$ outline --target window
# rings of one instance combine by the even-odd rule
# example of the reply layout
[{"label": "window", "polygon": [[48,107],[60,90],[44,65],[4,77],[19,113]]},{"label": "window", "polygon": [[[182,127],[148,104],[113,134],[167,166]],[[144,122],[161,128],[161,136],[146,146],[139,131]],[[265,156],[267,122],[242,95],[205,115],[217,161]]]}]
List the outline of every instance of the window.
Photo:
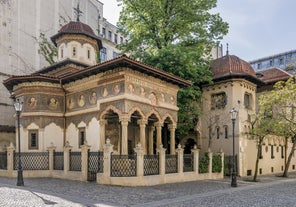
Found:
[{"label": "window", "polygon": [[38,130],[29,130],[29,137],[28,135],[29,139],[28,141],[29,145],[28,148],[31,149],[38,149]]},{"label": "window", "polygon": [[102,31],[102,36],[105,37],[106,37],[106,30],[103,26]]},{"label": "window", "polygon": [[63,54],[63,48],[61,48],[60,58],[61,57],[62,59],[64,55]]},{"label": "window", "polygon": [[228,139],[228,126],[224,126],[224,138],[227,139]]},{"label": "window", "polygon": [[283,160],[284,156],[284,146],[281,146],[281,157]]},{"label": "window", "polygon": [[274,159],[275,158],[274,153],[274,147],[275,146],[271,145],[271,159]]},{"label": "window", "polygon": [[261,69],[261,63],[258,63],[257,65],[257,69]]},{"label": "window", "polygon": [[251,96],[252,98],[251,94],[247,93],[245,93],[244,96],[244,104],[245,108],[249,109],[253,108],[251,106]]},{"label": "window", "polygon": [[73,47],[72,50],[72,56],[75,57],[76,55],[76,47]]},{"label": "window", "polygon": [[118,43],[117,38],[118,40],[118,35],[116,34],[114,34],[114,43],[117,44]]},{"label": "window", "polygon": [[90,50],[88,48],[87,53],[87,58],[90,59]]},{"label": "window", "polygon": [[123,37],[120,37],[120,44],[123,44]]},{"label": "window", "polygon": [[227,104],[227,100],[226,93],[224,92],[216,94],[213,94],[211,97],[211,108],[212,110],[217,109],[223,109],[226,105]]},{"label": "window", "polygon": [[79,128],[79,146],[80,148],[83,144],[84,146],[85,140],[86,142],[85,128]]},{"label": "window", "polygon": [[284,61],[283,62],[283,58],[279,58],[279,65],[283,65]]},{"label": "window", "polygon": [[269,64],[270,67],[273,66],[273,60],[271,60],[270,59]]},{"label": "window", "polygon": [[104,47],[103,47],[100,52],[101,60],[102,61],[106,61],[107,59],[107,49]]},{"label": "window", "polygon": [[117,58],[118,57],[118,53],[114,52],[113,53],[113,58]]},{"label": "window", "polygon": [[111,41],[112,37],[112,32],[110,31],[108,31],[108,38],[107,39]]},{"label": "window", "polygon": [[219,139],[220,137],[220,127],[217,127],[216,130],[216,138]]}]

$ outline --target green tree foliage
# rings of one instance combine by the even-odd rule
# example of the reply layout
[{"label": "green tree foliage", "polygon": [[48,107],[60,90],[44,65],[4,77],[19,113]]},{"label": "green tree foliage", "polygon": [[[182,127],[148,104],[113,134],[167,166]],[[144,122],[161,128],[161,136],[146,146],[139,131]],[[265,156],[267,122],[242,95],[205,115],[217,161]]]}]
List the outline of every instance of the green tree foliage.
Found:
[{"label": "green tree foliage", "polygon": [[38,40],[39,46],[39,51],[38,49],[39,55],[40,53],[51,66],[53,64],[57,61],[55,60],[57,57],[57,48],[46,38],[45,34],[41,33],[40,32],[39,42]]},{"label": "green tree foliage", "polygon": [[209,69],[210,51],[228,31],[228,24],[224,22],[219,15],[211,13],[210,10],[216,7],[216,0],[137,0],[121,0],[122,8],[118,25],[120,32],[129,38],[128,42],[119,46],[123,53],[128,53],[132,57],[137,59],[145,63],[188,80],[192,81],[193,85],[185,89],[181,89],[178,95],[179,117],[179,123],[178,127],[179,133],[186,134],[196,123],[199,112],[200,89],[199,87],[200,83],[211,82],[211,75]]},{"label": "green tree foliage", "polygon": [[212,172],[215,173],[220,173],[222,170],[222,158],[221,154],[213,154],[212,159]]},{"label": "green tree foliage", "polygon": [[296,144],[296,84],[294,78],[290,78],[287,82],[281,81],[274,85],[274,90],[261,96],[259,100],[259,104],[262,109],[265,113],[267,117],[270,117],[270,130],[272,130],[272,133],[278,136],[283,136],[286,140],[286,144],[289,140],[292,144],[291,151],[290,150],[287,160],[286,158],[285,169],[283,174],[284,178],[288,176],[288,171],[293,154],[295,150]]}]

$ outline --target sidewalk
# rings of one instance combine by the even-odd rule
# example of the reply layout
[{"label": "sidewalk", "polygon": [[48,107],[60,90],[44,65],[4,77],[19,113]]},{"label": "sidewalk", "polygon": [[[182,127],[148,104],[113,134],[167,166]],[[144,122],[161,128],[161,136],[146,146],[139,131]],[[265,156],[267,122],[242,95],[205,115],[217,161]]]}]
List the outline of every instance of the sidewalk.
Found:
[{"label": "sidewalk", "polygon": [[[0,178],[0,206],[16,207],[21,206],[28,206],[32,207],[37,206],[69,206],[73,207],[80,206],[86,206],[88,207],[95,206],[105,207],[112,206],[188,206],[193,200],[200,199],[205,199],[219,195],[236,193],[242,190],[253,189],[261,186],[276,185],[288,181],[295,181],[296,174],[291,174],[290,178],[283,178],[272,175],[259,177],[260,182],[250,182],[243,178],[238,180],[238,188],[230,188],[230,178],[226,178],[221,180],[212,180],[183,183],[171,184],[147,187],[131,187],[109,186],[100,185],[93,183],[46,178],[24,179],[25,187],[16,187],[16,178]],[[189,203],[186,205],[181,205],[182,202]],[[170,204],[175,202],[175,205]]]}]

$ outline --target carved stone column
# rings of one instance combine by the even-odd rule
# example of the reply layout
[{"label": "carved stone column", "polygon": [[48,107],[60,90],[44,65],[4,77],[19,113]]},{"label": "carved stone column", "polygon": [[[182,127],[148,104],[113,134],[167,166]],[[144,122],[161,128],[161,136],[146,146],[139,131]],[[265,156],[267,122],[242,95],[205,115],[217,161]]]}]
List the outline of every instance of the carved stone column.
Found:
[{"label": "carved stone column", "polygon": [[179,143],[177,151],[178,157],[178,173],[183,173],[184,157],[183,159],[184,155],[184,149],[182,149],[180,144]]},{"label": "carved stone column", "polygon": [[147,122],[147,120],[143,119],[140,120],[139,121],[138,119],[137,124],[139,124],[140,128],[140,141],[141,145],[143,148],[145,154],[147,154],[146,139],[146,135],[145,131]]},{"label": "carved stone column", "polygon": [[175,124],[171,124],[169,125],[170,135],[170,154],[173,154],[171,155],[175,154],[175,132],[176,126]]},{"label": "carved stone column", "polygon": [[53,144],[52,142],[51,145],[52,146],[47,147],[47,149],[49,152],[49,170],[52,172],[54,169],[54,153],[56,148]]},{"label": "carved stone column", "polygon": [[122,142],[121,149],[121,154],[126,155],[128,154],[128,125],[129,119],[125,117],[121,119],[120,118],[122,133],[121,132],[122,136],[122,140],[121,144]]},{"label": "carved stone column", "polygon": [[193,149],[191,149],[192,154],[193,153],[194,158],[193,169],[194,167],[194,171],[197,175],[199,172],[199,150],[195,144]]},{"label": "carved stone column", "polygon": [[141,145],[141,143],[137,144],[136,148],[134,148],[134,150],[137,156],[137,177],[142,177],[144,174],[144,149]]},{"label": "carved stone column", "polygon": [[100,148],[99,146],[100,151],[103,151],[103,149],[105,142],[106,139],[105,134],[106,126],[108,123],[108,121],[104,119],[102,119],[99,121],[100,125]]},{"label": "carved stone column", "polygon": [[81,172],[82,170],[82,181],[87,181],[88,171],[88,154],[91,147],[90,145],[87,145],[87,143],[83,143],[85,144],[81,146],[81,159],[82,163],[81,161],[82,166],[80,167],[82,167]]},{"label": "carved stone column", "polygon": [[162,133],[162,123],[158,122],[154,125],[156,126],[157,134],[157,141],[156,145],[157,143],[157,147],[158,149],[161,144],[162,146],[162,135],[161,137]]},{"label": "carved stone column", "polygon": [[155,126],[150,126],[149,129],[148,139],[150,140],[148,140],[149,144],[149,154],[152,155],[153,153],[153,136],[155,128]]},{"label": "carved stone column", "polygon": [[70,152],[73,147],[71,146],[70,145],[68,141],[67,141],[65,146],[64,147],[64,173],[67,174],[68,174],[68,173],[70,169]]}]

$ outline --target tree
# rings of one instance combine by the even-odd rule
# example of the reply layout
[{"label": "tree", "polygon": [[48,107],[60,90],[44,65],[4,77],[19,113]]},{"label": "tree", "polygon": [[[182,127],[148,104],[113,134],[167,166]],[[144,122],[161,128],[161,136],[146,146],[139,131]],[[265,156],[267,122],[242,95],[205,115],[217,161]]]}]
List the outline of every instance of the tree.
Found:
[{"label": "tree", "polygon": [[253,178],[253,181],[256,182],[257,180],[258,171],[259,167],[259,162],[262,157],[262,148],[263,142],[270,133],[270,128],[273,126],[270,126],[274,123],[270,121],[269,117],[266,117],[266,114],[264,110],[259,109],[258,113],[251,116],[250,120],[246,121],[248,122],[250,126],[250,130],[247,134],[251,140],[254,140],[257,144],[257,152],[255,164],[255,170]]},{"label": "tree", "polygon": [[[285,163],[285,169],[283,174],[283,178],[288,176],[288,171],[292,157],[294,153],[296,146],[296,84],[294,78],[290,78],[287,82],[282,81],[278,82],[274,85],[274,90],[261,96],[259,99],[259,104],[267,115],[271,117],[270,121],[272,124],[272,128],[273,133],[286,139],[286,143],[291,142],[292,144],[291,149]],[[287,144],[286,149],[287,151]]]},{"label": "tree", "polygon": [[156,0],[152,1],[148,0],[121,0],[122,8],[118,25],[120,32],[129,38],[128,42],[119,46],[123,53],[129,53],[131,57],[135,58],[145,63],[193,82],[193,86],[180,90],[178,96],[179,115],[178,119],[179,123],[178,128],[179,133],[188,133],[189,129],[193,129],[200,111],[198,107],[201,94],[199,84],[211,81],[211,74],[209,69],[210,51],[228,31],[228,24],[224,22],[218,14],[210,13],[210,10],[216,6],[216,0]]}]

